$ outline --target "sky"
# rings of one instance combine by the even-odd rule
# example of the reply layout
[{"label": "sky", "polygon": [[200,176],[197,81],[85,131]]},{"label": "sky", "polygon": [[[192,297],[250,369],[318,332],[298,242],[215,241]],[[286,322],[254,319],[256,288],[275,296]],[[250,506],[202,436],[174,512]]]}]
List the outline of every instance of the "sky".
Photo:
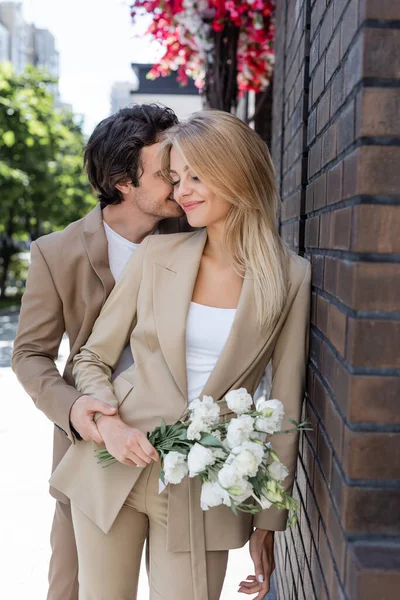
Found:
[{"label": "sky", "polygon": [[[110,113],[110,93],[112,85],[115,81],[134,81],[134,76],[130,66],[130,62],[152,62],[159,50],[142,36],[149,21],[144,17],[136,27],[132,26],[130,15],[130,0],[69,0],[65,2],[58,0],[22,0],[24,17],[29,22],[33,22],[37,27],[49,29],[56,39],[56,46],[60,54],[60,89],[62,101],[72,104],[74,112],[85,116],[84,129],[88,135],[96,124]],[[141,38],[136,38],[134,34],[141,34]]]}]

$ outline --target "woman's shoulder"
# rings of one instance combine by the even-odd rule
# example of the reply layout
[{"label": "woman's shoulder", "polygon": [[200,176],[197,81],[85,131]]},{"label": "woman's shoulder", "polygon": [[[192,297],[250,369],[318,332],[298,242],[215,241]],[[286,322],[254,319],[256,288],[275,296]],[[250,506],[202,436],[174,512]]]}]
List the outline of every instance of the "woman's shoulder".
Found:
[{"label": "woman's shoulder", "polygon": [[289,250],[288,253],[288,279],[290,284],[296,288],[300,287],[303,282],[307,282],[311,281],[311,265],[310,261],[299,255]]}]

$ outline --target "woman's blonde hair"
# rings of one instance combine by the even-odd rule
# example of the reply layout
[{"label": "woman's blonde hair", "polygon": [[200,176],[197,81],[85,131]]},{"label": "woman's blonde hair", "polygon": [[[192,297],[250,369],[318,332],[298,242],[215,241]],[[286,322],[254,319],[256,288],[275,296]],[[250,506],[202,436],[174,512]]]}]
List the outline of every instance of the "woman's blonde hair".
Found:
[{"label": "woman's blonde hair", "polygon": [[165,131],[162,136],[161,152],[162,174],[169,179],[169,156],[172,145],[179,151],[195,174],[218,196],[230,202],[232,206],[224,227],[224,245],[231,254],[234,268],[240,272],[247,271],[246,276],[253,276],[257,316],[260,326],[267,327],[280,315],[285,299],[287,286],[286,275],[286,251],[277,229],[277,222],[279,201],[275,181],[274,169],[267,146],[253,130],[238,118],[228,113],[216,110],[206,110],[194,114],[187,120]]}]

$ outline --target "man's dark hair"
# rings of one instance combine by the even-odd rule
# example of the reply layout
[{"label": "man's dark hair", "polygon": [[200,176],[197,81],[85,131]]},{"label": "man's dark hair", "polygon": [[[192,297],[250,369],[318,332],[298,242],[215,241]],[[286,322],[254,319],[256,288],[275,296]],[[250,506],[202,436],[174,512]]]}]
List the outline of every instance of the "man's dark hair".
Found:
[{"label": "man's dark hair", "polygon": [[141,174],[140,151],[143,147],[151,145],[157,142],[162,132],[176,124],[178,120],[172,109],[154,104],[148,105],[137,105],[123,109],[103,120],[97,125],[89,139],[85,149],[84,162],[90,183],[96,192],[103,207],[110,204],[118,204],[122,202],[122,195],[114,186],[118,183],[131,182],[134,187],[138,187]]}]

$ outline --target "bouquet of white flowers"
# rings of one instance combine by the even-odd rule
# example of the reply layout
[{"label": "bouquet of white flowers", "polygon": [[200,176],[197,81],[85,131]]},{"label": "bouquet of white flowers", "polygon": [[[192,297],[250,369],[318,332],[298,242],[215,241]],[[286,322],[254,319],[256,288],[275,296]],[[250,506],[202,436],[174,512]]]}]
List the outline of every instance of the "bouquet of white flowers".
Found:
[{"label": "bouquet of white flowers", "polygon": [[[208,396],[192,401],[182,420],[170,426],[164,422],[148,435],[148,439],[160,455],[161,465],[160,479],[164,485],[180,483],[185,476],[200,477],[202,483],[201,498],[201,508],[205,510],[223,504],[229,506],[234,512],[241,511],[255,513],[272,506],[289,510],[289,523],[295,522],[297,503],[285,490],[282,484],[289,471],[280,461],[268,439],[269,435],[309,429],[308,422],[298,423],[291,419],[292,429],[281,431],[284,412],[282,403],[276,399],[266,400],[262,398],[252,410],[253,400],[245,388],[228,392],[223,400],[236,416],[226,423],[220,420],[220,402]],[[105,449],[95,451],[101,465],[107,466],[116,461]]]}]

